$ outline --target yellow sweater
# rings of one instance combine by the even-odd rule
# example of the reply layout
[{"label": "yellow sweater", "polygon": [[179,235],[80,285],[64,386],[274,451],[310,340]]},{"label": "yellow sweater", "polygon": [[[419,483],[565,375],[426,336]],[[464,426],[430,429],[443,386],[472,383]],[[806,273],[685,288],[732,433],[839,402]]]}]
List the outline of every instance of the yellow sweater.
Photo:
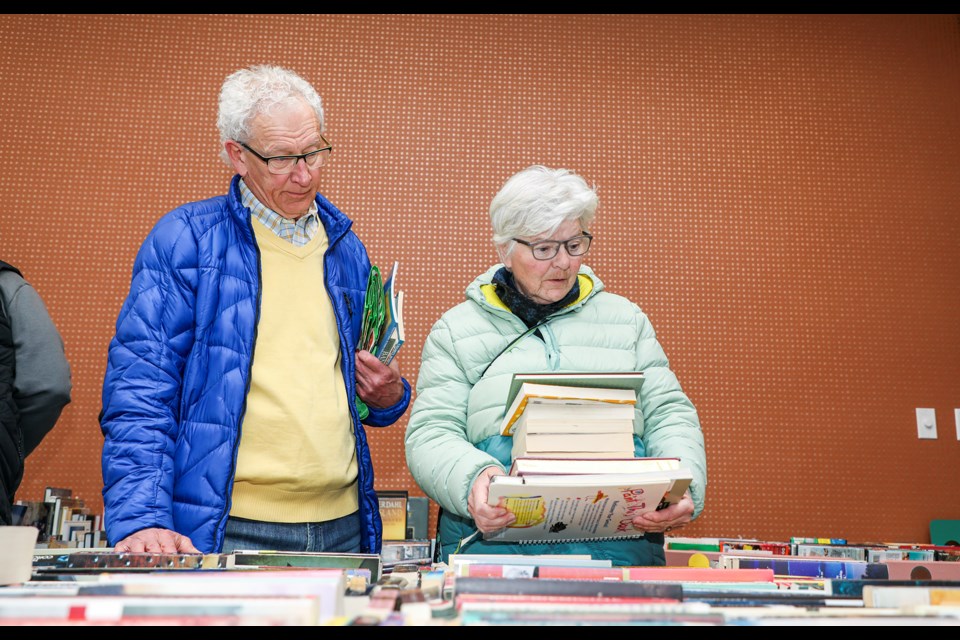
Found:
[{"label": "yellow sweater", "polygon": [[297,248],[255,221],[252,226],[262,255],[262,299],[246,412],[243,421],[230,516],[273,522],[320,522],[348,515],[358,509],[356,451],[344,381],[340,365],[339,337],[333,308],[323,284],[323,254],[329,244],[322,227],[309,243]]}]

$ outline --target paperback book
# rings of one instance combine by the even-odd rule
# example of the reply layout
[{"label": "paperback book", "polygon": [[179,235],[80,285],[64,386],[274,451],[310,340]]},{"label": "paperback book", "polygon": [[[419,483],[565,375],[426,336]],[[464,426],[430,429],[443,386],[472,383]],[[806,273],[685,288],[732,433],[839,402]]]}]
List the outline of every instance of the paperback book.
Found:
[{"label": "paperback book", "polygon": [[491,481],[487,503],[494,505],[501,504],[516,516],[514,523],[500,530],[483,536],[488,540],[523,543],[589,540],[642,537],[644,533],[634,528],[632,521],[635,516],[657,509],[674,482],[665,475],[641,475],[605,474],[581,476],[495,476]]},{"label": "paperback book", "polygon": [[635,388],[620,388],[582,387],[570,385],[554,385],[525,382],[520,385],[516,394],[508,403],[505,414],[500,426],[501,435],[512,436],[514,432],[514,425],[523,413],[528,403],[541,403],[574,406],[586,404],[609,403],[635,406],[637,397]]},{"label": "paperback book", "polygon": [[605,459],[581,457],[569,458],[557,457],[539,457],[540,453],[530,456],[515,457],[509,471],[510,475],[524,477],[552,483],[581,482],[588,482],[595,478],[628,478],[634,481],[641,481],[645,477],[667,477],[671,482],[670,487],[664,495],[658,508],[663,508],[680,501],[692,482],[692,474],[688,468],[683,467],[679,458],[654,458],[650,457],[632,458],[620,456]]},{"label": "paperback book", "polygon": [[397,286],[398,262],[394,262],[390,275],[384,283],[380,270],[376,266],[372,266],[368,280],[360,338],[357,346],[361,349],[368,350],[385,364],[389,364],[396,355],[405,340],[402,310],[403,292]]},{"label": "paperback book", "polygon": [[680,458],[657,458],[653,457],[605,459],[583,458],[571,458],[557,459],[538,457],[519,457],[514,459],[509,470],[510,475],[522,476],[529,475],[557,475],[611,473],[642,473],[677,470],[681,468]]},{"label": "paperback book", "polygon": [[403,302],[403,291],[397,288],[397,279],[398,263],[394,262],[390,277],[384,284],[384,317],[379,340],[374,354],[385,364],[389,364],[393,360],[405,340],[402,310]]},{"label": "paperback book", "polygon": [[382,539],[387,540],[406,540],[407,522],[407,512],[408,492],[404,490],[381,490],[377,492],[379,511],[382,522]]}]

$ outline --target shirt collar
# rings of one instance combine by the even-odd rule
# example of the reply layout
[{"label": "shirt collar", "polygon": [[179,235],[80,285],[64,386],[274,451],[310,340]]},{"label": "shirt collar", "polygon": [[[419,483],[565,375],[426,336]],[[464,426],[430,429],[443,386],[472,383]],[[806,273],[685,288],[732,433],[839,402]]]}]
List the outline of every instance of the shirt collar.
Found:
[{"label": "shirt collar", "polygon": [[311,202],[308,212],[296,220],[286,218],[263,204],[246,185],[242,178],[239,182],[242,204],[250,209],[252,216],[279,237],[299,246],[307,243],[313,238],[319,225],[318,207],[315,200]]}]

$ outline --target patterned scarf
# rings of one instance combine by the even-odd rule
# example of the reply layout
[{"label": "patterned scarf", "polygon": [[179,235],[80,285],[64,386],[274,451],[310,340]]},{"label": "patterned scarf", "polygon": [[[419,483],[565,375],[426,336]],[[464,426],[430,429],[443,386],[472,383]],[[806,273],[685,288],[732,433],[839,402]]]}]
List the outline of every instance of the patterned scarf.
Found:
[{"label": "patterned scarf", "polygon": [[525,296],[517,289],[513,275],[506,267],[502,267],[494,274],[492,282],[495,286],[496,293],[502,302],[530,328],[556,311],[575,301],[579,296],[579,280],[576,279],[572,288],[562,299],[556,302],[545,304],[539,304]]}]

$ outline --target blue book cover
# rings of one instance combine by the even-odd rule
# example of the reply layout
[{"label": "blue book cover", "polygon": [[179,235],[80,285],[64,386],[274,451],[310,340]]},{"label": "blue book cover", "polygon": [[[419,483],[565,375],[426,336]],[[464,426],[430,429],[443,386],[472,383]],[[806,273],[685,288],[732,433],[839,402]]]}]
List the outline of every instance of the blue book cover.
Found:
[{"label": "blue book cover", "polygon": [[850,579],[885,579],[889,577],[887,564],[883,563],[875,563],[860,561],[838,559],[800,558],[787,559],[772,557],[735,557],[736,568],[771,568],[776,576],[802,577],[845,580]]},{"label": "blue book cover", "polygon": [[383,285],[384,317],[379,339],[376,348],[373,352],[384,364],[389,364],[393,359],[405,340],[404,333],[402,312],[403,292],[396,288],[398,263],[394,262],[390,277]]}]

